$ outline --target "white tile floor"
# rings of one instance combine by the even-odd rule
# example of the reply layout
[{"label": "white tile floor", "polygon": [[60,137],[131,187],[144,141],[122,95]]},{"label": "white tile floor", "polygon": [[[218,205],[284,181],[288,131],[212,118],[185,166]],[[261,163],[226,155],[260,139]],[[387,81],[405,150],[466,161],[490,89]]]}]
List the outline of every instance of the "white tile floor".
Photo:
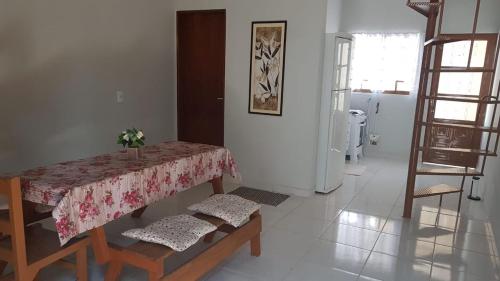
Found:
[{"label": "white tile floor", "polygon": [[[263,206],[264,229],[262,240],[262,256],[258,258],[249,256],[249,248],[245,247],[232,258],[205,278],[210,281],[238,280],[332,281],[352,280],[417,281],[423,280],[430,281],[485,281],[500,280],[500,257],[486,212],[482,203],[465,201],[463,211],[457,220],[455,208],[456,197],[448,196],[443,210],[441,216],[437,214],[437,198],[417,200],[412,220],[401,219],[406,175],[406,161],[365,159],[363,163],[369,167],[361,177],[347,176],[343,187],[329,195],[315,195],[310,198],[292,197],[278,207]],[[119,233],[125,229],[147,224],[164,216],[184,212],[187,205],[201,200],[210,194],[210,186],[206,185],[182,193],[174,199],[167,200],[150,208],[140,220],[125,218],[106,227],[112,241],[119,243],[129,243]],[[42,275],[41,280],[72,280],[71,273],[49,270]],[[171,270],[205,245],[201,244],[176,259],[167,261],[167,269]],[[121,280],[146,280],[146,275],[139,270],[127,268]],[[90,275],[92,280],[101,280],[105,269],[91,261]],[[234,187],[226,185],[226,190]]]}]

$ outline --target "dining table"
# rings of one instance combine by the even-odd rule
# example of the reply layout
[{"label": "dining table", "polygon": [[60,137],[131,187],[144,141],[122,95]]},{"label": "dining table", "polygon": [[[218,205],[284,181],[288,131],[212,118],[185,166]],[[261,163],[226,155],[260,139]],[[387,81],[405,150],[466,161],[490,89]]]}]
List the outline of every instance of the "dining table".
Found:
[{"label": "dining table", "polygon": [[235,161],[230,151],[223,147],[178,141],[172,141],[153,145],[145,146],[141,157],[137,159],[130,159],[126,150],[73,161],[69,161],[37,168],[20,173],[23,198],[26,201],[53,207],[52,215],[61,244],[65,245],[73,238],[85,233],[89,234],[97,263],[105,264],[113,260],[113,250],[107,240],[103,225],[135,212],[140,212],[149,205],[175,195],[178,193],[207,182],[211,183],[215,193],[223,193],[222,176],[228,174],[239,181],[240,175]]}]

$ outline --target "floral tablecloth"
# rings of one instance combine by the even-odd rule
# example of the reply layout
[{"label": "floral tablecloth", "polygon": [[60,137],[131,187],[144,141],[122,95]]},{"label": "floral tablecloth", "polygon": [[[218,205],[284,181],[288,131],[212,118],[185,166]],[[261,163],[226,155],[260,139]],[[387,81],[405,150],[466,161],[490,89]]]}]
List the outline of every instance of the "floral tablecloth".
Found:
[{"label": "floral tablecloth", "polygon": [[225,172],[238,179],[239,175],[236,164],[228,149],[209,145],[180,142],[168,142],[157,145],[144,147],[144,157],[139,160],[129,160],[126,151],[103,155],[87,159],[72,161],[26,171],[21,176],[24,199],[32,202],[54,206],[52,214],[56,222],[56,227],[62,244],[66,243],[72,238],[87,231],[103,225],[133,211],[220,176]]}]

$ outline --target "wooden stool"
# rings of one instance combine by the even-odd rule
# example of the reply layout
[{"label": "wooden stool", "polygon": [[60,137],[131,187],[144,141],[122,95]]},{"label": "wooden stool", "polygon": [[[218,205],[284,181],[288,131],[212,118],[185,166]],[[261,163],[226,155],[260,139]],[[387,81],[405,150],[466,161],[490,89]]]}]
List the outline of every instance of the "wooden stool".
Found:
[{"label": "wooden stool", "polygon": [[199,279],[237,251],[241,246],[250,241],[252,256],[261,256],[260,234],[262,229],[262,219],[260,214],[257,212],[250,216],[250,220],[243,226],[236,228],[226,224],[223,220],[213,217],[201,214],[194,215],[195,217],[209,222],[217,226],[217,230],[228,234],[227,235],[203,252],[170,274],[165,276],[164,271],[164,262],[166,258],[176,253],[176,252],[166,246],[144,242],[137,242],[125,248],[114,246],[115,250],[112,254],[112,261],[107,271],[105,280],[110,281],[118,280],[124,264],[128,264],[148,271],[149,281],[194,281]]},{"label": "wooden stool", "polygon": [[[5,235],[0,241],[0,260],[13,264],[14,271],[11,275],[3,277],[2,279],[22,281],[29,281],[34,280],[41,269],[52,264],[62,264],[67,267],[75,269],[77,273],[77,280],[82,281],[87,281],[87,247],[91,241],[88,238],[76,239],[65,246],[61,247],[57,233],[44,229],[39,225],[26,228],[23,217],[23,209],[21,188],[19,178],[12,178],[8,179],[0,179],[0,193],[8,198],[9,208],[8,213],[0,214],[0,232]],[[72,254],[76,254],[76,266],[61,260]]]}]

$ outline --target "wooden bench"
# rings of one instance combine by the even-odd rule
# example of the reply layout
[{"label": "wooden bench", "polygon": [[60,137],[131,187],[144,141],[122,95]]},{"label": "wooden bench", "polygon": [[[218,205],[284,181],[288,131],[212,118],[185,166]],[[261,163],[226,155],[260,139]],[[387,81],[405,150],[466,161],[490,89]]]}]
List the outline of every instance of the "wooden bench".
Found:
[{"label": "wooden bench", "polygon": [[[19,178],[3,179],[0,178],[0,195],[5,196],[8,200],[9,209],[7,213],[0,214],[0,231],[3,235],[0,239],[0,261],[12,264],[14,272],[6,276],[2,276],[0,280],[5,280],[28,281],[35,280],[40,270],[50,265],[61,265],[76,270],[76,276],[78,281],[87,281],[87,247],[90,243],[89,238],[74,239],[62,248],[57,233],[44,229],[39,225],[34,225],[26,227],[23,216],[22,192]],[[62,259],[74,254],[76,257],[76,264],[70,264]]]},{"label": "wooden bench", "polygon": [[209,234],[205,237],[205,242],[211,242],[213,236],[217,231],[227,233],[223,238],[212,245],[207,249],[168,275],[164,274],[164,265],[165,259],[177,253],[166,246],[143,242],[138,242],[124,248],[117,246],[111,246],[115,249],[111,254],[115,256],[107,271],[105,280],[110,281],[118,280],[124,265],[126,264],[147,270],[150,281],[191,281],[198,280],[213,269],[223,261],[232,255],[242,246],[246,243],[250,241],[251,251],[251,255],[256,257],[261,255],[260,235],[262,228],[262,218],[258,211],[250,216],[249,222],[238,228],[235,228],[227,224],[222,220],[217,218],[201,214],[193,215],[198,218],[209,222],[217,226],[217,230],[213,233]]}]

